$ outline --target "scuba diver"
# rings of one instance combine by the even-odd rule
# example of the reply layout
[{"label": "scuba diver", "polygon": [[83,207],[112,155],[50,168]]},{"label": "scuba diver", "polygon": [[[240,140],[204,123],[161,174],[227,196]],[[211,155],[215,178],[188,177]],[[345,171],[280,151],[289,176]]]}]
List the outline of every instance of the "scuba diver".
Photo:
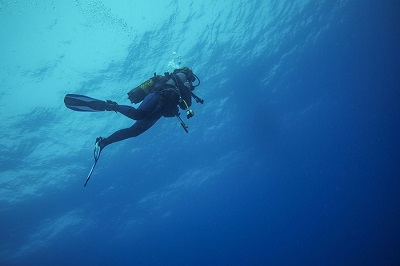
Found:
[{"label": "scuba diver", "polygon": [[[132,90],[127,94],[132,103],[137,103],[142,102],[138,108],[125,105],[120,105],[115,102],[110,100],[104,101],[81,95],[73,94],[67,94],[64,99],[65,105],[69,108],[76,111],[89,111],[93,112],[102,111],[113,111],[118,112],[131,119],[137,120],[131,127],[119,130],[107,137],[97,137],[95,144],[98,148],[100,153],[106,146],[115,142],[138,136],[147,130],[152,126],[162,117],[177,117],[185,131],[188,132],[188,126],[181,120],[178,105],[182,110],[186,110],[187,118],[191,118],[194,114],[190,107],[192,103],[192,97],[199,103],[203,104],[204,100],[195,95],[193,91],[196,87],[200,85],[200,81],[190,68],[184,67],[179,69],[175,69],[173,73],[166,72],[163,76],[154,74],[153,77]],[[193,84],[197,79],[197,85]]]},{"label": "scuba diver", "polygon": [[[87,96],[75,94],[67,94],[64,99],[66,107],[75,111],[87,112],[110,111],[118,112],[131,119],[137,120],[131,127],[119,130],[107,137],[100,137],[96,138],[94,152],[94,163],[86,179],[84,187],[86,187],[96,165],[102,151],[106,146],[116,142],[140,135],[151,127],[162,117],[171,117],[176,116],[184,130],[188,133],[188,125],[181,119],[178,106],[185,111],[188,119],[194,116],[194,112],[189,108],[192,103],[192,97],[198,103],[204,104],[204,100],[195,95],[193,91],[196,87],[200,85],[200,79],[195,75],[191,69],[184,67],[176,70],[171,73],[166,72],[163,76],[154,74],[154,76],[145,82],[128,92],[128,97],[132,103],[141,103],[138,108],[125,105],[120,105],[113,101],[109,100],[105,101],[92,98]],[[197,85],[193,84],[197,79]]]}]

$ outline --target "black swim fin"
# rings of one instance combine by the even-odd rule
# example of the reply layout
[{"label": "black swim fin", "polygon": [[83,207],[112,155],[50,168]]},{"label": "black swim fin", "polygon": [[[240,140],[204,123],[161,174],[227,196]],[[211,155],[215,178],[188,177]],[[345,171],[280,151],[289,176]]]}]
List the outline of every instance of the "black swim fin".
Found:
[{"label": "black swim fin", "polygon": [[111,110],[110,107],[109,103],[106,101],[95,99],[87,96],[75,94],[67,94],[64,99],[65,106],[70,109],[75,111],[90,112],[95,112]]},{"label": "black swim fin", "polygon": [[102,149],[98,143],[104,139],[102,137],[98,137],[96,140],[94,150],[94,162],[92,167],[87,177],[84,185],[85,188],[87,184],[90,179],[94,169],[96,165],[98,160],[99,160]]}]

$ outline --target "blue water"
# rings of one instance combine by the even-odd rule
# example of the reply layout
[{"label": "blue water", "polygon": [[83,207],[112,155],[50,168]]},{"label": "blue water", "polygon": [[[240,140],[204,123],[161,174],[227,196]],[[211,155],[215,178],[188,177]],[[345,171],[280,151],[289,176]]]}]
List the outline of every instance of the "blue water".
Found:
[{"label": "blue water", "polygon": [[[351,0],[186,1],[178,0],[136,3],[132,1],[0,1],[0,138],[0,265],[400,265],[400,178],[399,111],[400,11],[397,1]],[[94,139],[131,125],[132,121],[117,113],[79,113],[66,109],[62,100],[66,93],[77,93],[128,104],[127,92],[156,73],[161,74],[178,66],[190,66],[202,81],[195,93],[206,100],[204,105],[193,104],[195,116],[187,121],[190,133],[186,135],[175,118],[164,118],[142,136],[110,145],[104,150],[88,186],[82,187],[92,162]]]}]

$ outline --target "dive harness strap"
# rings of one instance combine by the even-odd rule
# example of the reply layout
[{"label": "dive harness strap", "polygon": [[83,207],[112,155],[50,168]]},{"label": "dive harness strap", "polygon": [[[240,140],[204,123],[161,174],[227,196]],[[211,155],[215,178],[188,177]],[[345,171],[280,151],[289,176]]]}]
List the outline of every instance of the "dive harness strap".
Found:
[{"label": "dive harness strap", "polygon": [[[186,101],[181,97],[180,92],[180,88],[182,87],[186,87],[186,85],[173,73],[174,74],[165,73],[165,75],[169,77],[172,76],[173,79],[176,86],[171,85],[179,90],[178,92],[180,99],[179,101],[185,105],[186,109],[187,120],[194,116],[194,112],[189,107]],[[190,83],[190,91],[191,97],[193,97],[197,103],[199,103],[204,104],[204,100],[199,97],[192,92],[194,88],[191,82]],[[176,116],[185,132],[189,134],[188,128],[189,126],[185,123],[183,121],[181,117],[179,111],[176,115]]]},{"label": "dive harness strap", "polygon": [[[177,78],[175,71],[174,73],[165,72],[164,75],[167,79],[173,79],[175,85],[169,84],[164,84],[161,89],[158,90],[158,93],[162,93],[162,91],[171,90],[178,94],[179,98],[179,102],[184,104],[187,110],[186,111],[187,119],[188,119],[194,116],[194,112],[189,107],[187,103],[183,98],[182,100],[180,89],[182,87],[186,87],[186,86],[181,80],[178,76]],[[191,96],[197,103],[204,104],[204,100],[199,97],[195,94],[193,93],[193,89],[199,85],[200,84],[200,80],[199,83],[195,86],[194,87],[190,81],[190,92]],[[176,116],[185,132],[189,134],[188,128],[189,126],[185,123],[183,121],[181,117],[179,111],[176,115]]]}]

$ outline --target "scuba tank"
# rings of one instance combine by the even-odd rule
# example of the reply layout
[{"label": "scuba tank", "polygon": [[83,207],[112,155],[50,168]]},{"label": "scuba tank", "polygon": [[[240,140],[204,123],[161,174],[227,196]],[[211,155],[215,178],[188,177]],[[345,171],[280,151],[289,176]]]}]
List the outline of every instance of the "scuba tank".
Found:
[{"label": "scuba tank", "polygon": [[165,76],[157,75],[154,72],[154,76],[148,80],[144,82],[130,91],[128,93],[128,98],[131,102],[132,103],[136,104],[142,101],[149,94],[154,91],[155,91],[163,86],[166,81],[166,77]]}]

